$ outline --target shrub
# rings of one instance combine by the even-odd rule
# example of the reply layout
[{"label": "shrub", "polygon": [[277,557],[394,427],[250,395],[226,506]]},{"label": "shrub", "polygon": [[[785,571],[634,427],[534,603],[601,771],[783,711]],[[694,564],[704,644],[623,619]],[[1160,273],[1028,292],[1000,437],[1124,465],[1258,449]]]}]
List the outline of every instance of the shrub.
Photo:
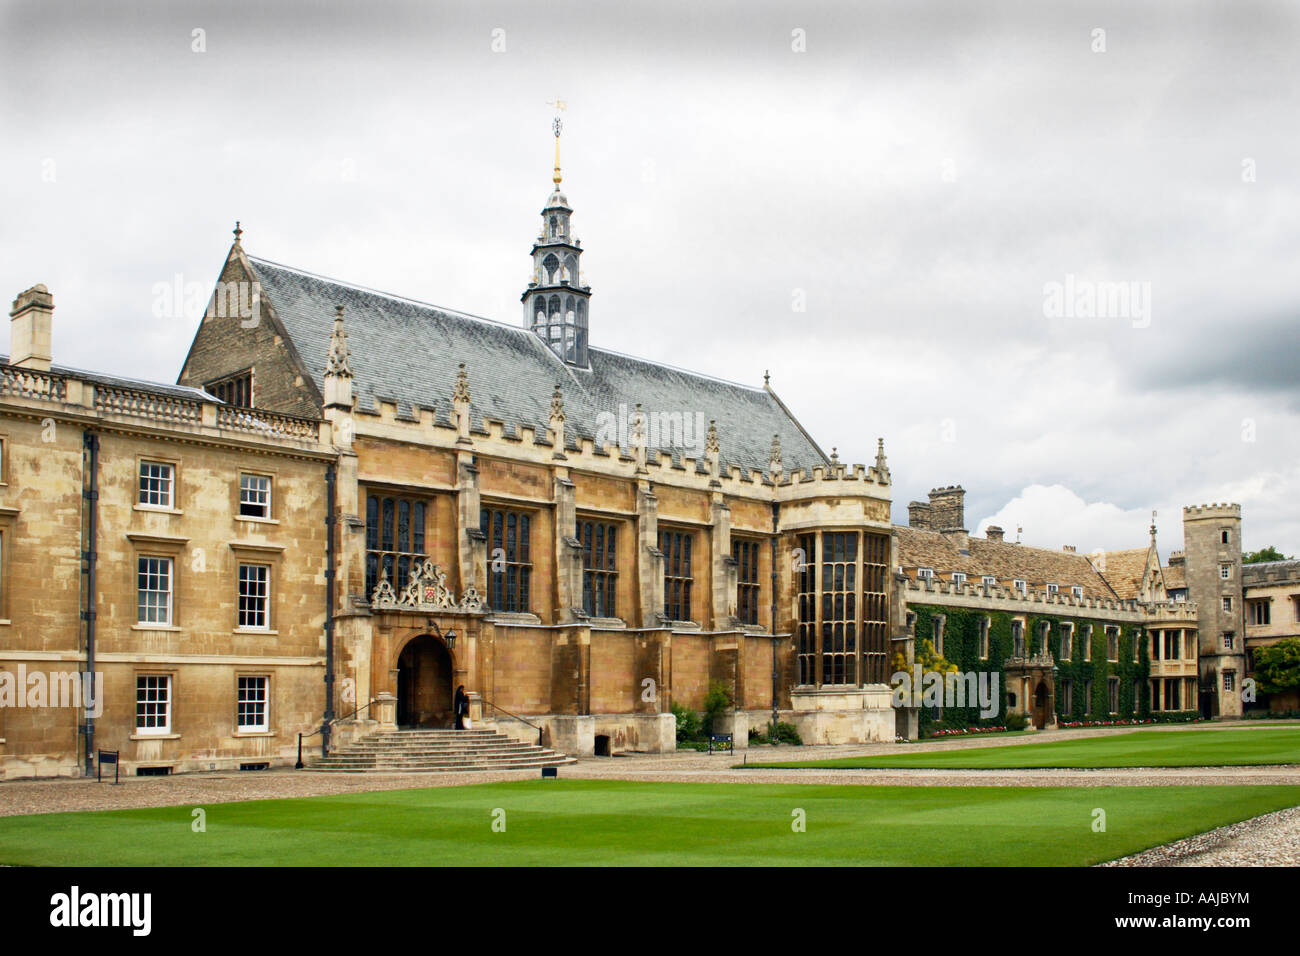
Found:
[{"label": "shrub", "polygon": [[678,743],[697,740],[702,736],[702,724],[700,716],[696,713],[674,702],[670,708],[676,720],[676,738]]},{"label": "shrub", "polygon": [[705,698],[704,706],[705,708],[702,731],[705,736],[714,733],[718,718],[733,707],[733,697],[730,688],[722,682],[714,682]]},{"label": "shrub", "polygon": [[785,722],[777,722],[770,725],[767,734],[769,742],[776,744],[786,744],[801,746],[803,742],[797,730],[793,724]]},{"label": "shrub", "polygon": [[1024,730],[1028,725],[1028,720],[1025,714],[1009,711],[1006,716],[1005,723],[1006,730],[1011,731],[1017,731]]}]

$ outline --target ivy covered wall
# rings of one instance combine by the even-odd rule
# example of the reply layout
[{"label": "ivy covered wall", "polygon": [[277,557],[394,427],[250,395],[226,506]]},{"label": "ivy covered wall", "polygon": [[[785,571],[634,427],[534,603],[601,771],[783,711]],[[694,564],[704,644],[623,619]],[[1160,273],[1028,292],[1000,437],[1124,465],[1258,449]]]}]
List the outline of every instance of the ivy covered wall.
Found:
[{"label": "ivy covered wall", "polygon": [[[1145,719],[1150,716],[1149,651],[1140,625],[1120,625],[1117,661],[1108,660],[1106,621],[1075,617],[1031,614],[1026,616],[1025,646],[1031,653],[1044,651],[1040,634],[1044,621],[1050,625],[1047,638],[1052,656],[1057,659],[1055,703],[1058,721],[1104,720],[1110,716],[1108,682],[1111,677],[1119,678],[1119,717]],[[1020,616],[1009,612],[909,604],[907,609],[916,614],[915,633],[917,641],[932,639],[935,615],[945,616],[943,657],[963,672],[997,674],[1000,699],[997,716],[980,719],[978,706],[945,708],[938,722],[931,709],[921,709],[920,732],[941,727],[1001,726],[1006,723],[1007,693],[1004,663],[1012,654],[1012,620]],[[1070,658],[1064,661],[1058,656],[1062,623],[1074,624]],[[990,620],[988,659],[981,659],[979,652],[981,623],[986,617]],[[1073,681],[1072,707],[1068,714],[1064,709],[1063,681]],[[1091,655],[1086,654],[1084,631],[1091,624]],[[1085,689],[1092,680],[1091,708],[1087,706]],[[1134,662],[1135,642],[1139,658]],[[1020,702],[1020,710],[1026,710],[1025,702]]]}]

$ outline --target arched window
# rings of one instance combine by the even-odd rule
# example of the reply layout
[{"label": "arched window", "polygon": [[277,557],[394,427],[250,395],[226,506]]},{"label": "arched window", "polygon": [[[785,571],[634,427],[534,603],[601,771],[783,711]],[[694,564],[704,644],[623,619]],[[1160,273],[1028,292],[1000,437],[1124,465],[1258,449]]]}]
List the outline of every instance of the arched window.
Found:
[{"label": "arched window", "polygon": [[547,255],[543,262],[543,267],[547,284],[555,284],[559,267],[559,260],[553,253]]},{"label": "arched window", "polygon": [[551,317],[555,317],[561,315],[561,301],[559,295],[554,295],[550,297],[548,310]]},{"label": "arched window", "polygon": [[578,278],[578,264],[577,257],[571,254],[565,258],[565,265],[567,272],[567,277],[570,283],[575,286],[579,285]]}]

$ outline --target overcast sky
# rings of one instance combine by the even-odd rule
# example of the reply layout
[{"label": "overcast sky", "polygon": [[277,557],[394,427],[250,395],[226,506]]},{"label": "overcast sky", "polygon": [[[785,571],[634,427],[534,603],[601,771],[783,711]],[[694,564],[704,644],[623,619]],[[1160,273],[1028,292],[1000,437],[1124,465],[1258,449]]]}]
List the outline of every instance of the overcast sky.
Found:
[{"label": "overcast sky", "polygon": [[[462,311],[516,323],[552,165],[551,99],[565,99],[564,180],[592,289],[592,343],[757,386],[770,367],[773,387],[821,444],[851,462],[871,460],[883,435],[895,481],[895,521],[933,486],[963,483],[972,532],[993,521],[1032,545],[1141,547],[1156,508],[1162,555],[1181,546],[1181,506],[1228,499],[1243,504],[1245,545],[1300,552],[1300,65],[1300,9],[1293,3],[990,3],[759,4],[750,2],[561,3],[4,3],[0,8],[0,177],[5,213],[0,243],[0,296],[44,281],[55,295],[55,363],[174,382],[239,218],[249,254]],[[1109,315],[1087,317],[1080,298],[1104,283],[1118,283],[1133,296]],[[159,282],[201,289],[192,309],[155,316]],[[1053,282],[1071,293],[1071,308],[1053,308]]]}]

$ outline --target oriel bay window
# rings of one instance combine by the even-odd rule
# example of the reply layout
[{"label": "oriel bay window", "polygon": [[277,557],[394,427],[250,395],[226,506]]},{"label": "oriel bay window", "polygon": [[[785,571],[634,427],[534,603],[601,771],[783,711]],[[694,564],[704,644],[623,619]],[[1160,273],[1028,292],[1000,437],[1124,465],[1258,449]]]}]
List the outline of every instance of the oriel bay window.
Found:
[{"label": "oriel bay window", "polygon": [[736,561],[737,573],[737,616],[742,624],[755,625],[759,624],[759,604],[760,598],[759,565],[760,541],[742,538],[732,538],[732,557]]},{"label": "oriel bay window", "polygon": [[798,561],[794,567],[799,617],[798,650],[800,685],[858,685],[888,682],[888,603],[886,587],[890,547],[889,535],[853,531],[801,535],[798,539]]},{"label": "oriel bay window", "polygon": [[589,616],[599,618],[617,617],[616,589],[617,585],[617,526],[612,523],[580,519],[577,524],[577,533],[582,546],[583,566],[583,608]]},{"label": "oriel bay window", "polygon": [[670,621],[692,621],[691,608],[693,578],[692,563],[693,533],[685,531],[660,529],[658,537],[660,550],[664,557],[664,614]]},{"label": "oriel bay window", "polygon": [[494,508],[482,508],[480,515],[480,529],[487,538],[488,558],[488,604],[494,611],[522,613],[531,611],[531,517],[530,513]]},{"label": "oriel bay window", "polygon": [[400,497],[371,494],[366,497],[366,574],[365,597],[370,599],[383,571],[396,591],[400,592],[407,584],[411,568],[426,559],[426,522],[429,509],[425,501]]}]

